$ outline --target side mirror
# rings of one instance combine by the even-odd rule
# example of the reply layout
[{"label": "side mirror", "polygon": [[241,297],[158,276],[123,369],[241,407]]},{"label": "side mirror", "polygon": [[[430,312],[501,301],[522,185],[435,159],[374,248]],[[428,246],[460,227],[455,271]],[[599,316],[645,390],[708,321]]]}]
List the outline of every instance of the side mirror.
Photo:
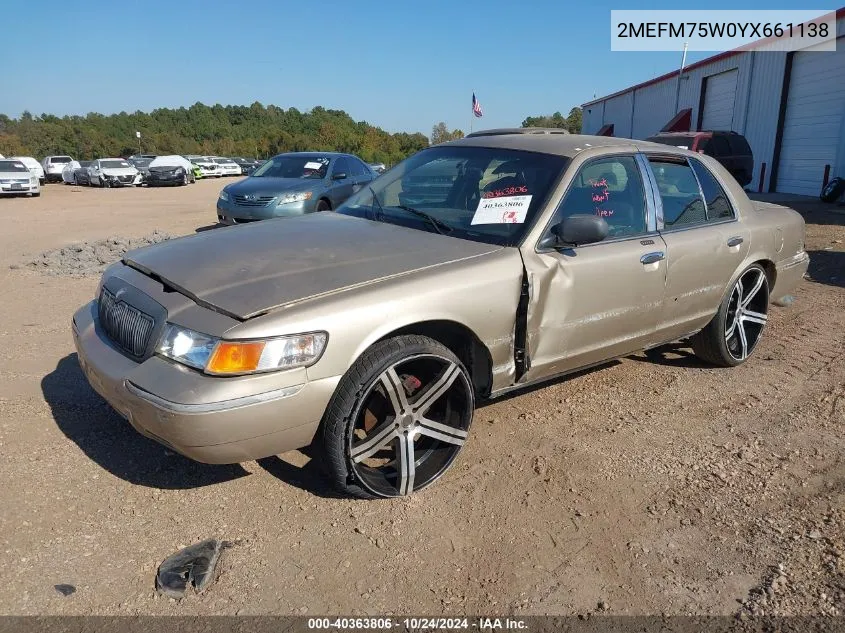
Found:
[{"label": "side mirror", "polygon": [[541,241],[540,246],[546,248],[554,248],[564,246],[575,246],[599,242],[606,238],[609,232],[609,226],[603,218],[590,214],[571,215],[551,228],[551,235]]},{"label": "side mirror", "polygon": [[344,172],[338,172],[332,174],[332,180],[342,180],[347,178],[347,174]]}]

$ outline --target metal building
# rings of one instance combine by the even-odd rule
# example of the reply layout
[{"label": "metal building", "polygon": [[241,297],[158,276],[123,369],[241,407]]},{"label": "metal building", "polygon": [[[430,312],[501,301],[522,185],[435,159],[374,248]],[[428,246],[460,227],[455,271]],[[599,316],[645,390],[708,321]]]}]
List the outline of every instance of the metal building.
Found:
[{"label": "metal building", "polygon": [[729,51],[687,66],[682,73],[675,71],[596,100],[583,104],[583,133],[642,139],[661,131],[712,130],[733,130],[746,136],[754,154],[754,176],[750,188],[756,191],[782,192],[817,196],[828,179],[837,176],[845,177],[845,12],[844,8],[837,11],[837,50],[833,52],[780,52],[745,50]]}]

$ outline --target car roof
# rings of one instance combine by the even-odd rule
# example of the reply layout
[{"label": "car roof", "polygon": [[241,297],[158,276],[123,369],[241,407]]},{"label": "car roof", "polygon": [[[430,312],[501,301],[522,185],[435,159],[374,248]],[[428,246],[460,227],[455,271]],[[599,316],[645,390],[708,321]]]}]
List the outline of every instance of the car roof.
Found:
[{"label": "car roof", "polygon": [[443,144],[445,146],[502,148],[543,153],[568,157],[572,157],[583,151],[599,147],[603,148],[633,151],[645,148],[658,150],[664,153],[668,151],[682,153],[686,151],[679,148],[672,148],[668,146],[639,140],[605,136],[579,135],[563,133],[527,133],[519,131],[507,131],[493,130],[493,134],[476,133],[470,136]]}]

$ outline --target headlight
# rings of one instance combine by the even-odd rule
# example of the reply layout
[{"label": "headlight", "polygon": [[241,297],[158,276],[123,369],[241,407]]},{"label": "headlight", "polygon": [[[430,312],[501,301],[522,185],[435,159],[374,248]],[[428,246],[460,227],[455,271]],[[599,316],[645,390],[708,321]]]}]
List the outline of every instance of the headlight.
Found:
[{"label": "headlight", "polygon": [[164,356],[214,375],[235,375],[266,372],[310,365],[317,361],[325,348],[328,336],[326,332],[320,332],[264,339],[239,341],[219,339],[168,323],[158,352]]},{"label": "headlight", "polygon": [[32,176],[30,179],[30,184],[32,185],[36,185],[38,182],[38,177],[36,176]]},{"label": "headlight", "polygon": [[310,191],[306,192],[299,192],[284,194],[280,196],[277,202],[277,206],[297,202],[308,200],[313,196],[313,192]]},{"label": "headlight", "polygon": [[203,371],[218,339],[194,331],[171,324],[167,324],[162,340],[157,351],[161,354],[182,363],[199,369]]},{"label": "headlight", "polygon": [[223,201],[228,202],[229,200],[229,194],[225,191],[221,191],[219,195],[219,199]]}]

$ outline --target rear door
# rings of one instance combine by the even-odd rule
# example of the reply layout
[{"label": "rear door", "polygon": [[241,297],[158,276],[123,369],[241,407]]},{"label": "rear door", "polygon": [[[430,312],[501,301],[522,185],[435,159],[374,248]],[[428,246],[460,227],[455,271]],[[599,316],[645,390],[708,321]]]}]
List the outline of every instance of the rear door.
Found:
[{"label": "rear door", "polygon": [[747,254],[749,246],[749,232],[737,219],[736,213],[727,195],[715,177],[701,160],[679,156],[649,155],[650,176],[656,200],[659,204],[657,221],[659,232],[666,246],[666,257],[668,262],[666,292],[659,327],[659,337],[663,342],[679,338],[705,326],[716,312],[729,282]]},{"label": "rear door", "polygon": [[352,195],[355,183],[351,173],[351,165],[349,159],[342,156],[336,159],[332,167],[330,185],[330,196],[333,210],[335,209]]},{"label": "rear door", "polygon": [[368,185],[373,179],[372,171],[361,161],[354,157],[352,157],[347,160],[351,164],[352,176],[354,182],[353,193],[357,193],[362,188]]},{"label": "rear door", "polygon": [[604,218],[610,227],[610,234],[601,243],[524,253],[530,281],[530,305],[528,323],[528,355],[532,364],[524,377],[531,380],[567,371],[633,352],[649,345],[653,340],[661,316],[666,275],[665,247],[655,228],[654,204],[650,188],[644,186],[644,163],[631,153],[591,159],[579,169],[547,229],[571,215],[594,214]]}]

